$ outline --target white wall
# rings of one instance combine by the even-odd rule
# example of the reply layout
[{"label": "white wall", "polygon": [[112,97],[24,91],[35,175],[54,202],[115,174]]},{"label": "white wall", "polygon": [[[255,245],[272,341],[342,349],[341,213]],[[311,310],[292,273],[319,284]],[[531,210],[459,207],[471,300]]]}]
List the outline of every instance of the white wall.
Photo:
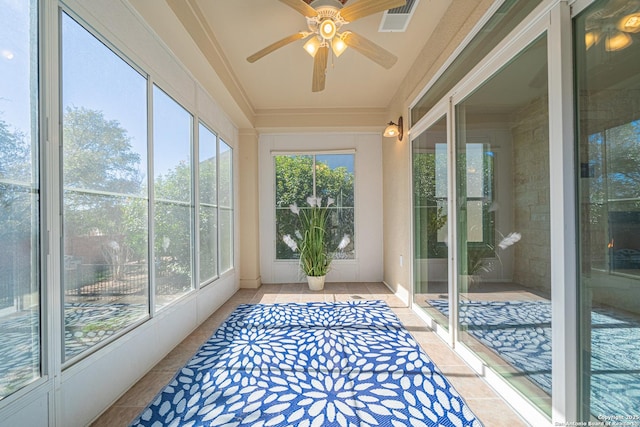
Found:
[{"label": "white wall", "polygon": [[334,150],[355,150],[355,234],[356,260],[334,260],[326,281],[364,282],[381,281],[383,276],[382,201],[382,136],[378,133],[292,133],[290,134],[262,134],[259,139],[260,215],[260,253],[261,277],[263,283],[294,283],[303,280],[297,261],[275,261],[275,176],[272,152],[318,152]]}]

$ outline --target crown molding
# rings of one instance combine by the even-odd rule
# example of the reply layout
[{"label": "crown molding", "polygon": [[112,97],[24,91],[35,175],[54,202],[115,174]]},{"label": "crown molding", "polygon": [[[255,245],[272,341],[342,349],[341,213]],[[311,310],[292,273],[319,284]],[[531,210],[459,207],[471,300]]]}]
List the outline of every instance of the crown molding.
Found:
[{"label": "crown molding", "polygon": [[261,131],[294,131],[299,130],[312,131],[316,130],[329,131],[380,131],[386,126],[387,110],[383,108],[301,108],[299,109],[264,109],[256,110],[255,119],[255,128]]},{"label": "crown molding", "polygon": [[165,0],[171,9],[187,31],[193,40],[222,82],[240,109],[249,121],[253,122],[255,111],[245,91],[224,54],[215,36],[213,31],[208,24],[202,11],[194,0]]}]

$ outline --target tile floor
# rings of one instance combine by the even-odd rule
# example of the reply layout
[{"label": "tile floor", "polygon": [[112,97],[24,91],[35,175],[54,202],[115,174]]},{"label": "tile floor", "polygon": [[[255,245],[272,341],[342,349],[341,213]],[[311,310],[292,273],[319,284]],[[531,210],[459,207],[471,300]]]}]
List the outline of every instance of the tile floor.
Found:
[{"label": "tile floor", "polygon": [[329,301],[344,301],[352,299],[376,299],[386,301],[431,359],[446,376],[486,427],[515,427],[529,425],[480,378],[410,309],[400,300],[382,283],[327,283],[324,291],[316,292],[309,291],[306,284],[263,285],[259,290],[241,289],[227,302],[195,330],[94,422],[91,427],[112,427],[127,426],[171,379],[177,370],[183,366],[226,318],[239,304],[250,303],[275,303]]}]

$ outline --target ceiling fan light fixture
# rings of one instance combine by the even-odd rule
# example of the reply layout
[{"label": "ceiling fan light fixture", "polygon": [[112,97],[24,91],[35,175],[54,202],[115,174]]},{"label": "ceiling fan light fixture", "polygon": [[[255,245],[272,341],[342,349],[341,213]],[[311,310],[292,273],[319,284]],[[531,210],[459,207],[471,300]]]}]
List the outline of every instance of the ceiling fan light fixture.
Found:
[{"label": "ceiling fan light fixture", "polygon": [[315,55],[322,43],[316,36],[312,37],[305,43],[303,47],[304,49],[310,56],[315,57]]},{"label": "ceiling fan light fixture", "polygon": [[640,32],[640,13],[633,13],[635,14],[628,15],[619,21],[618,25],[618,29],[625,32],[630,33],[636,33]]},{"label": "ceiling fan light fixture", "polygon": [[[385,68],[389,69],[396,63],[397,59],[395,55],[364,37],[348,31],[341,34],[337,33],[344,25],[376,13],[406,5],[406,0],[359,0],[344,7],[347,0],[278,0],[305,17],[308,31],[300,31],[275,42],[247,57],[247,62],[252,63],[277,50],[298,40],[310,38],[303,46],[304,50],[314,59],[314,65],[312,77],[312,92],[319,92],[324,90],[328,56],[330,47],[337,58],[349,47]],[[400,139],[402,134],[402,124],[399,128]]]},{"label": "ceiling fan light fixture", "polygon": [[618,51],[624,49],[629,46],[632,42],[632,38],[627,33],[623,32],[617,32],[607,35],[605,42],[605,51]]},{"label": "ceiling fan light fixture", "polygon": [[600,38],[600,34],[594,31],[590,31],[585,34],[585,41],[586,49],[588,49],[599,42]]},{"label": "ceiling fan light fixture", "polygon": [[336,34],[337,28],[335,22],[331,19],[325,19],[320,23],[319,28],[319,32],[322,37],[326,40],[331,40]]},{"label": "ceiling fan light fixture", "polygon": [[338,57],[346,50],[347,46],[343,39],[342,39],[340,35],[337,35],[332,41],[332,49],[336,57]]}]

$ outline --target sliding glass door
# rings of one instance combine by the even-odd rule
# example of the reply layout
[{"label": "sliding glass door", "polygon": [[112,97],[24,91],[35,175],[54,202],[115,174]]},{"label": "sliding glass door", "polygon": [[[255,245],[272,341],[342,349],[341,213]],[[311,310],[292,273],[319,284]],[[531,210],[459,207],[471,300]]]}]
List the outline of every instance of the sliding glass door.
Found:
[{"label": "sliding glass door", "polygon": [[634,2],[618,3],[598,1],[575,18],[577,101],[577,128],[579,173],[578,190],[580,263],[579,267],[580,341],[581,416],[584,421],[595,417],[618,416],[612,421],[623,421],[636,426],[640,417],[640,372],[638,365],[640,352],[640,217],[640,5]]},{"label": "sliding glass door", "polygon": [[447,330],[449,301],[448,280],[448,247],[447,243],[448,231],[448,173],[447,124],[446,117],[442,117],[412,141],[413,210],[414,248],[413,273],[414,304],[423,309],[439,324]]},{"label": "sliding glass door", "polygon": [[43,315],[40,290],[40,213],[41,199],[39,169],[39,110],[39,38],[38,23],[40,19],[37,1],[15,1],[0,0],[0,125],[0,367],[0,401],[41,377],[41,319]]},{"label": "sliding glass door", "polygon": [[535,404],[550,413],[551,379],[551,298],[549,132],[547,70],[547,37],[542,35],[455,107],[456,136],[455,165],[456,174],[458,331],[458,339]]}]

